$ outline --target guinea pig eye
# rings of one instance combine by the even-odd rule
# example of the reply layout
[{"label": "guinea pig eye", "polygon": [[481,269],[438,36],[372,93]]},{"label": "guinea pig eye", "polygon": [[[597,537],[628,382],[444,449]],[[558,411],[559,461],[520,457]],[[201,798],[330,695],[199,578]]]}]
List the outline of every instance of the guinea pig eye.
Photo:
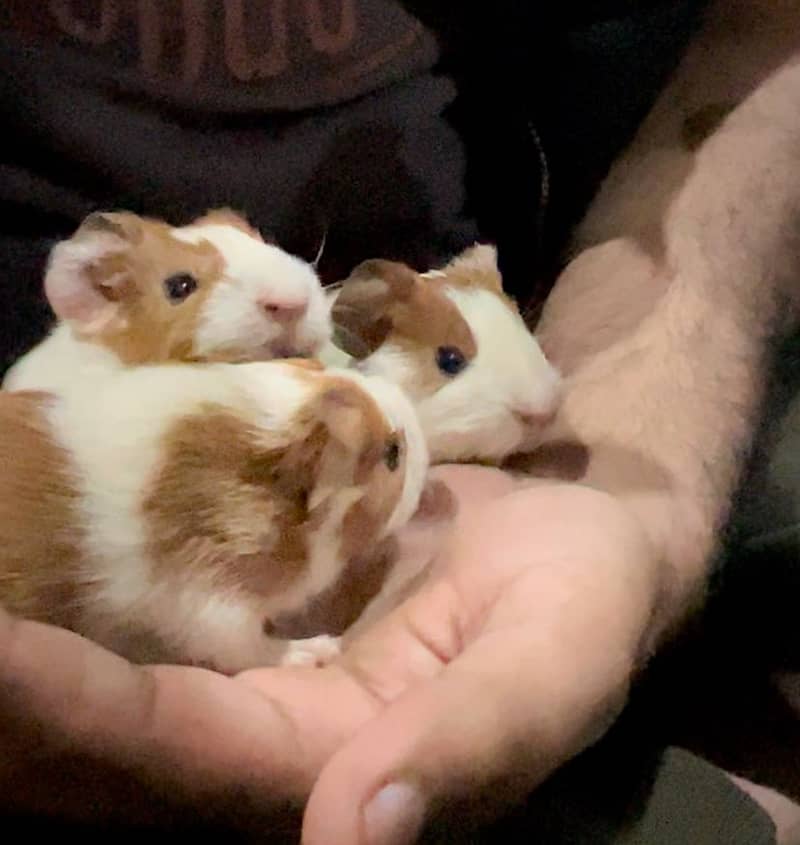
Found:
[{"label": "guinea pig eye", "polygon": [[383,457],[384,462],[390,472],[396,471],[399,465],[400,455],[400,446],[398,440],[393,437],[386,442]]},{"label": "guinea pig eye", "polygon": [[198,283],[195,277],[188,273],[179,273],[168,277],[164,282],[164,289],[168,299],[175,303],[183,301],[193,293],[198,287]]},{"label": "guinea pig eye", "polygon": [[467,362],[464,355],[461,350],[456,347],[443,346],[438,348],[436,355],[436,360],[437,366],[442,373],[449,376],[454,376],[460,373],[466,366]]}]

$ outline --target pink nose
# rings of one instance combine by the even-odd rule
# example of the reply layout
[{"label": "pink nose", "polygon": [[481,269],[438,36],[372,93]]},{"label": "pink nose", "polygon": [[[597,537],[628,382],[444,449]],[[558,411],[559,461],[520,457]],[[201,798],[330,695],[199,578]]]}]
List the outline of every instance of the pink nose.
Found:
[{"label": "pink nose", "polygon": [[306,313],[308,306],[308,301],[305,299],[288,299],[270,298],[259,301],[259,303],[268,316],[279,322],[294,322],[298,320]]}]

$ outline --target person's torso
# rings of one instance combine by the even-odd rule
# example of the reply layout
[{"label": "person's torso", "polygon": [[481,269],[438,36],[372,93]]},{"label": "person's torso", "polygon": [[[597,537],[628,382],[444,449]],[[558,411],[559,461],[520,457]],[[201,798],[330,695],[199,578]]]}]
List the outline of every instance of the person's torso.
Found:
[{"label": "person's torso", "polygon": [[432,66],[438,53],[435,37],[396,0],[39,0],[5,0],[0,15],[0,30],[33,48],[38,62],[80,80],[114,86],[123,93],[153,95],[182,107],[224,112],[309,109],[350,99]]}]

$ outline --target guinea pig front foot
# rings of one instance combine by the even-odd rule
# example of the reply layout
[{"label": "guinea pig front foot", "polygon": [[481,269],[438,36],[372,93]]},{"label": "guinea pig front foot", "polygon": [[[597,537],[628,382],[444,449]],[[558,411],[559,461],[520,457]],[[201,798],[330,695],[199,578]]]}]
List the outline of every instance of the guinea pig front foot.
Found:
[{"label": "guinea pig front foot", "polygon": [[280,663],[283,666],[313,666],[319,668],[329,665],[341,652],[341,638],[327,635],[322,635],[310,638],[290,641]]}]

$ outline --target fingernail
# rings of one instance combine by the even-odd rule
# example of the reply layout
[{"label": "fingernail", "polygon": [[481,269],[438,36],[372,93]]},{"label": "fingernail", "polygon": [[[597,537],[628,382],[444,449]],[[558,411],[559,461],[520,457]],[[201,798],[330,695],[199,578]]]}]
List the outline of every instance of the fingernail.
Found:
[{"label": "fingernail", "polygon": [[425,804],[419,792],[412,786],[402,783],[392,783],[381,789],[363,810],[364,828],[368,845],[411,845],[417,840],[423,825],[425,814]]}]

